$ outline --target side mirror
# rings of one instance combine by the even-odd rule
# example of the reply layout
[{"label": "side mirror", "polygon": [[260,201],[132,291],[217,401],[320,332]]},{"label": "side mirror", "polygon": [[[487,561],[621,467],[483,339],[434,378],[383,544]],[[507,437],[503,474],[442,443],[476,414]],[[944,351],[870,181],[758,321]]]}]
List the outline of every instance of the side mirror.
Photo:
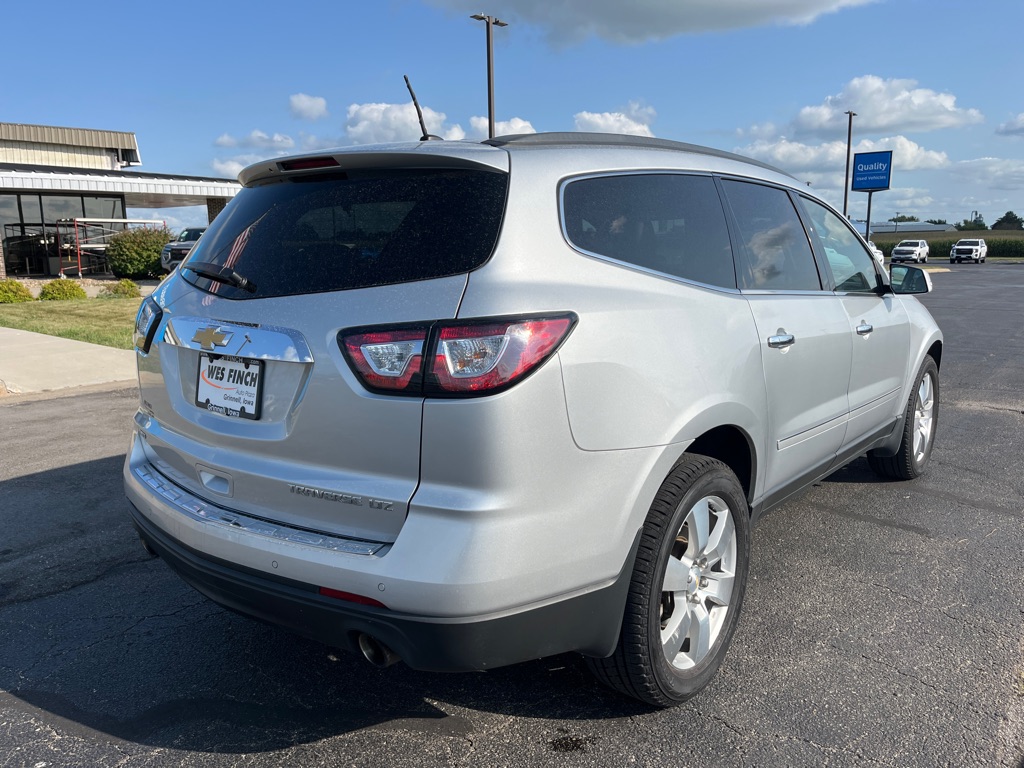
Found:
[{"label": "side mirror", "polygon": [[890,284],[895,294],[921,294],[930,292],[932,288],[930,276],[921,268],[900,264],[898,265],[890,265]]}]

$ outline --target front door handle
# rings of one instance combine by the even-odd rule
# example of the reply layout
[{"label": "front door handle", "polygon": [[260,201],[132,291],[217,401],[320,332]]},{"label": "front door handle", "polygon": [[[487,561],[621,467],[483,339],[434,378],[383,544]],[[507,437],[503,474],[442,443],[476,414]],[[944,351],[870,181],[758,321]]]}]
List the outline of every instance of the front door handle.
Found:
[{"label": "front door handle", "polygon": [[867,323],[863,323],[858,325],[856,329],[857,334],[862,336],[870,334],[873,330],[873,326]]},{"label": "front door handle", "polygon": [[770,348],[785,348],[794,344],[796,340],[794,335],[790,334],[781,334],[770,336],[767,341]]}]

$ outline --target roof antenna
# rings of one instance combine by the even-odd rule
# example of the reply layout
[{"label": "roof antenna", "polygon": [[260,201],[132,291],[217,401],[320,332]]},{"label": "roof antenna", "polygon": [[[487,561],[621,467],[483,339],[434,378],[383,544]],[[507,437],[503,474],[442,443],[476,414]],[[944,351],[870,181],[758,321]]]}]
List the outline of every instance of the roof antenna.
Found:
[{"label": "roof antenna", "polygon": [[418,118],[422,133],[420,141],[437,140],[443,140],[442,137],[427,133],[422,111],[407,75],[403,75],[406,84],[410,94],[417,113]]}]

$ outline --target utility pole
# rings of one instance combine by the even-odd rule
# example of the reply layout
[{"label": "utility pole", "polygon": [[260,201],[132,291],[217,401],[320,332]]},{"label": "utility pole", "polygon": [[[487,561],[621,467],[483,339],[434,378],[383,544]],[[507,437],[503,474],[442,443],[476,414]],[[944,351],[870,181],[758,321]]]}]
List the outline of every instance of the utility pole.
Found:
[{"label": "utility pole", "polygon": [[493,70],[493,47],[492,30],[493,26],[504,27],[508,24],[490,15],[474,14],[469,18],[486,22],[486,41],[488,96],[488,138],[495,138],[495,116]]},{"label": "utility pole", "polygon": [[848,218],[848,199],[850,183],[849,177],[850,175],[850,164],[852,144],[852,126],[853,118],[857,114],[852,111],[845,111],[848,116],[848,137],[847,144],[846,167],[844,190],[844,196],[843,215]]}]

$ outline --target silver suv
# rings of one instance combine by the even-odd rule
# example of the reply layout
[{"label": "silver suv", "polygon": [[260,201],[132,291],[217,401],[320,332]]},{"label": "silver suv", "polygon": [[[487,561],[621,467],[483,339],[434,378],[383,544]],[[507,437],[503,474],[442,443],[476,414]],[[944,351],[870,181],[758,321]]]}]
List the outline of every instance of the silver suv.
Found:
[{"label": "silver suv", "polygon": [[572,650],[585,655],[597,677],[613,688],[660,707],[676,704],[703,688],[720,665],[736,627],[747,579],[751,523],[811,483],[865,453],[872,468],[886,478],[915,478],[929,461],[937,420],[942,334],[914,294],[931,289],[924,271],[900,264],[887,275],[843,217],[786,173],[732,154],[663,140],[592,134],[539,134],[472,142],[431,142],[344,149],[259,163],[241,172],[243,187],[183,264],[139,310],[136,341],[141,396],[123,476],[132,516],[145,544],[201,592],[232,609],[360,653],[379,666],[402,660],[420,670],[482,670]]}]

